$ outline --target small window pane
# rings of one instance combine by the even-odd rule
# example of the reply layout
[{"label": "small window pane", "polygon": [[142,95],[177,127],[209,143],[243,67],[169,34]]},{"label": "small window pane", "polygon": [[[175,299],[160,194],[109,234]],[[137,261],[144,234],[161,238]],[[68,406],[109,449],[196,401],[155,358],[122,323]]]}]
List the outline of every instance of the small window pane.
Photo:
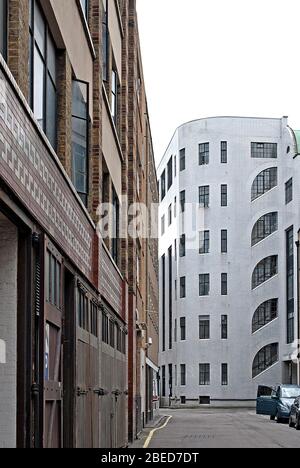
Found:
[{"label": "small window pane", "polygon": [[44,114],[44,105],[45,83],[45,67],[42,59],[36,47],[34,53],[34,107],[33,111],[36,119],[43,130],[45,129]]},{"label": "small window pane", "polygon": [[35,5],[34,12],[34,27],[35,39],[39,48],[40,51],[43,57],[45,57],[45,53],[46,33],[46,25],[44,20],[43,15],[36,1],[35,0],[34,5]]}]

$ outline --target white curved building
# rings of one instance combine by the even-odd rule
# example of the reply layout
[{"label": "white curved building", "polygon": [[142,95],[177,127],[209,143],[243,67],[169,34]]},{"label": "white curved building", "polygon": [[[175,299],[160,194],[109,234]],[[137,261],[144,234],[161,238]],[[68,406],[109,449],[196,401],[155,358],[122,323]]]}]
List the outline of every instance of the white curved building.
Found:
[{"label": "white curved building", "polygon": [[297,264],[295,243],[298,239],[299,221],[299,181],[298,148],[295,133],[289,128],[287,118],[275,119],[222,117],[198,120],[185,124],[177,129],[158,168],[161,201],[160,210],[161,237],[160,247],[160,355],[162,405],[196,405],[200,404],[245,406],[255,401],[258,384],[273,385],[279,382],[291,383],[297,381],[297,365],[292,362],[297,326]]}]

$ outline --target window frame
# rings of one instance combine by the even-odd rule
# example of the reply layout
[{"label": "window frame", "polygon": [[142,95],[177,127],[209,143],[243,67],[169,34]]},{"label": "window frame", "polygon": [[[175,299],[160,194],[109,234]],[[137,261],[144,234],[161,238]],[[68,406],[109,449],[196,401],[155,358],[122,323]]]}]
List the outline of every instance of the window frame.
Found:
[{"label": "window frame", "polygon": [[228,296],[228,274],[226,273],[222,273],[221,276],[221,296]]},{"label": "window frame", "polygon": [[199,274],[199,296],[202,297],[208,297],[210,294],[210,274]]},{"label": "window frame", "polygon": [[[278,143],[262,142],[251,142],[251,158],[256,159],[277,159],[278,157]],[[274,151],[276,148],[276,156]]]},{"label": "window frame", "polygon": [[221,207],[228,207],[228,185],[226,184],[222,184],[221,187]]},{"label": "window frame", "polygon": [[204,316],[199,316],[199,340],[201,341],[205,341],[210,340],[210,316],[206,316],[202,315]]},{"label": "window frame", "polygon": [[185,340],[186,342],[186,319],[185,317],[181,317],[180,320],[180,341],[184,342]]},{"label": "window frame", "polygon": [[254,290],[269,280],[275,277],[278,273],[278,255],[274,255],[265,258],[258,263],[255,268],[252,275],[252,290]]},{"label": "window frame", "polygon": [[221,230],[221,253],[223,254],[227,254],[228,252],[228,230]]},{"label": "window frame", "polygon": [[254,379],[260,376],[264,372],[279,362],[279,343],[272,343],[262,348],[256,355],[253,361],[252,368],[252,378]]},{"label": "window frame", "polygon": [[221,164],[227,164],[228,162],[228,142],[226,141],[221,141]]},{"label": "window frame", "polygon": [[210,232],[209,230],[199,231],[199,254],[202,255],[206,255],[210,253]]},{"label": "window frame", "polygon": [[186,148],[182,148],[179,153],[180,155],[180,172],[182,172],[186,170]]},{"label": "window frame", "polygon": [[210,204],[210,186],[208,185],[204,185],[206,186],[200,186],[199,189],[199,205],[203,207],[204,208],[209,208]]},{"label": "window frame", "polygon": [[200,143],[199,146],[199,166],[202,166],[209,165],[210,159],[210,143],[208,142],[204,143]]},{"label": "window frame", "polygon": [[211,382],[211,367],[209,363],[200,363],[199,366],[199,386],[210,386]]},{"label": "window frame", "polygon": [[221,340],[228,340],[228,315],[222,315],[221,318]]},{"label": "window frame", "polygon": [[255,334],[263,328],[271,323],[278,318],[278,310],[279,302],[278,298],[276,299],[271,299],[262,303],[256,310],[253,316],[252,321],[252,334]]},{"label": "window frame", "polygon": [[285,204],[287,205],[293,201],[293,178],[292,176],[285,184]]},{"label": "window frame", "polygon": [[278,187],[278,167],[270,167],[260,172],[256,177],[253,182],[251,190],[251,201],[253,202],[272,190],[274,188]]},{"label": "window frame", "polygon": [[185,299],[186,297],[186,277],[184,276],[182,277],[180,277],[180,299]]}]

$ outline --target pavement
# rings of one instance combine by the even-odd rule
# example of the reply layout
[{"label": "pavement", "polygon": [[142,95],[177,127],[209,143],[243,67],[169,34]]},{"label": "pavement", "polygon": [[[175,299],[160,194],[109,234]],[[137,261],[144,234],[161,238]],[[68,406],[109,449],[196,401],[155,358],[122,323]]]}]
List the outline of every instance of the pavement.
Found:
[{"label": "pavement", "polygon": [[269,417],[257,416],[253,410],[215,409],[200,410],[194,409],[188,410],[161,410],[161,419],[155,428],[148,428],[130,448],[143,448],[146,443],[149,449],[167,448],[171,449],[212,448],[300,448],[300,432],[289,428],[288,424],[280,424],[270,421]]}]

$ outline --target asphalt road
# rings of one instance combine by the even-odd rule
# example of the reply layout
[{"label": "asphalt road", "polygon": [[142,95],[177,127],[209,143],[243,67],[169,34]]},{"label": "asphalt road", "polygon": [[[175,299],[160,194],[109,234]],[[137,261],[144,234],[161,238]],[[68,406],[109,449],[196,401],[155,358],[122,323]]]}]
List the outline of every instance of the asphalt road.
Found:
[{"label": "asphalt road", "polygon": [[246,410],[216,410],[183,410],[165,411],[161,414],[172,417],[166,428],[156,431],[153,436],[149,445],[149,449],[164,448],[275,448],[300,448],[300,433],[294,429],[290,429],[288,425],[280,425],[275,422],[271,422],[268,417],[261,416],[257,416],[254,411]]}]

